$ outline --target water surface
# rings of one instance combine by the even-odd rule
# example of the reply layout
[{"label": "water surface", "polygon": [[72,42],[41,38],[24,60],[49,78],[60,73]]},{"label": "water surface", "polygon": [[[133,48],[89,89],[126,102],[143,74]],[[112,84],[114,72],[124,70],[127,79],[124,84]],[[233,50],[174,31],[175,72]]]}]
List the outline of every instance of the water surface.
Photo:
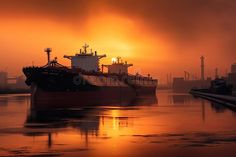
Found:
[{"label": "water surface", "polygon": [[107,105],[96,107],[79,108],[61,111],[45,113],[46,112],[39,113],[29,110],[30,104],[30,99],[29,95],[0,95],[0,156],[123,156],[163,156],[167,157],[180,156],[197,156],[234,157],[236,153],[236,112],[214,103],[199,98],[195,98],[188,94],[179,94],[166,91],[159,91],[156,98],[146,99],[138,99],[134,103],[130,104],[115,105],[111,106]]}]

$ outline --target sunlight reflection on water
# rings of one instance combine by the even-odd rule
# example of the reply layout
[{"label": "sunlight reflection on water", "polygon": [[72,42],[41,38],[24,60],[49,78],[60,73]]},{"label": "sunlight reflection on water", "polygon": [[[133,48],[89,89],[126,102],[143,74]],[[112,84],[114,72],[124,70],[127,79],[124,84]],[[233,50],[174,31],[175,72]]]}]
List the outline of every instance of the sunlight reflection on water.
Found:
[{"label": "sunlight reflection on water", "polygon": [[46,112],[37,112],[29,110],[29,95],[12,95],[0,96],[0,156],[30,156],[34,155],[47,156],[148,156],[180,156],[234,156],[236,152],[235,148],[236,144],[236,113],[220,105],[201,99],[197,99],[188,94],[179,94],[166,91],[160,91],[157,95],[157,99],[139,99],[137,103],[125,105],[91,107],[66,110],[61,110]]}]

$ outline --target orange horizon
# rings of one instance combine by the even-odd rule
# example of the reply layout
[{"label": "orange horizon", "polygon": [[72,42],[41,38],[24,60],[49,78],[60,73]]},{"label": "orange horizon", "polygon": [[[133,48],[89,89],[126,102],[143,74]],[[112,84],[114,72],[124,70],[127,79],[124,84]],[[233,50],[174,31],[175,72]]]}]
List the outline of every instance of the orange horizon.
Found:
[{"label": "orange horizon", "polygon": [[206,75],[213,77],[215,68],[219,69],[220,75],[225,75],[226,71],[230,72],[230,65],[235,62],[235,57],[225,44],[229,38],[222,39],[222,31],[218,31],[206,32],[204,30],[194,39],[186,37],[187,35],[175,36],[170,34],[167,30],[163,29],[162,25],[166,22],[165,20],[161,23],[153,25],[150,22],[138,15],[134,16],[129,13],[125,13],[119,8],[114,9],[108,2],[98,3],[93,2],[87,14],[78,15],[78,19],[73,15],[67,15],[68,19],[61,20],[55,17],[43,10],[34,13],[33,8],[38,9],[38,6],[24,6],[33,14],[22,14],[22,10],[15,6],[11,9],[7,10],[3,10],[4,14],[0,15],[2,19],[0,23],[1,42],[0,43],[1,52],[0,65],[0,71],[7,69],[10,75],[20,75],[22,66],[37,65],[44,65],[46,62],[46,57],[43,51],[44,47],[50,47],[53,49],[52,56],[57,56],[60,63],[64,64],[68,66],[69,62],[61,57],[65,54],[71,55],[76,53],[81,46],[86,42],[95,50],[100,54],[106,53],[108,57],[100,61],[104,64],[111,64],[111,58],[119,56],[135,65],[130,69],[130,73],[139,72],[144,75],[150,74],[162,83],[166,82],[166,75],[171,73],[174,76],[183,76],[183,71],[188,71],[195,75],[200,76],[200,56],[205,56],[206,60]]}]

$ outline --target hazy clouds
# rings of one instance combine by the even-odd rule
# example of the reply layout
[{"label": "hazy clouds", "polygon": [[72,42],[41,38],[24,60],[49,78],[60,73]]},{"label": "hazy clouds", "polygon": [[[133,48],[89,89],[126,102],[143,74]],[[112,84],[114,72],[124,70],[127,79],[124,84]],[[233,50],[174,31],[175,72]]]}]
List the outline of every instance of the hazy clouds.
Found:
[{"label": "hazy clouds", "polygon": [[114,13],[121,14],[130,18],[138,19],[148,26],[147,28],[154,32],[159,31],[163,32],[168,36],[177,40],[191,42],[189,41],[196,42],[203,38],[220,38],[217,40],[222,41],[222,45],[228,51],[235,50],[234,42],[235,44],[236,26],[236,1],[232,0],[98,0],[100,1],[92,0],[6,0],[2,0],[0,6],[1,14],[16,16],[33,16],[37,17],[38,16],[61,22],[77,23],[81,22],[90,16],[95,16],[100,12]]},{"label": "hazy clouds", "polygon": [[[199,53],[208,56],[211,60],[222,59],[222,64],[229,63],[236,61],[236,1],[234,0],[0,0],[0,17],[17,18],[29,18],[38,19],[36,18],[46,19],[67,25],[73,26],[82,24],[91,17],[95,17],[101,14],[114,14],[126,17],[134,21],[139,21],[144,27],[143,33],[149,32],[152,36],[154,38],[160,34],[169,42],[174,54],[182,54],[187,55],[191,53]],[[69,29],[77,29],[72,27]]]}]

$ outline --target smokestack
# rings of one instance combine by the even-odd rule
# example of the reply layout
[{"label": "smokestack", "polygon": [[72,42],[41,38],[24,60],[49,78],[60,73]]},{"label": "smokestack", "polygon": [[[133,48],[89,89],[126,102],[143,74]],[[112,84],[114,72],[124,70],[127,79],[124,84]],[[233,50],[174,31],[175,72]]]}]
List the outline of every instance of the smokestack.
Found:
[{"label": "smokestack", "polygon": [[204,70],[205,66],[204,68],[205,64],[204,66],[204,59],[206,59],[202,56],[200,57],[201,61],[201,80],[205,80]]}]

